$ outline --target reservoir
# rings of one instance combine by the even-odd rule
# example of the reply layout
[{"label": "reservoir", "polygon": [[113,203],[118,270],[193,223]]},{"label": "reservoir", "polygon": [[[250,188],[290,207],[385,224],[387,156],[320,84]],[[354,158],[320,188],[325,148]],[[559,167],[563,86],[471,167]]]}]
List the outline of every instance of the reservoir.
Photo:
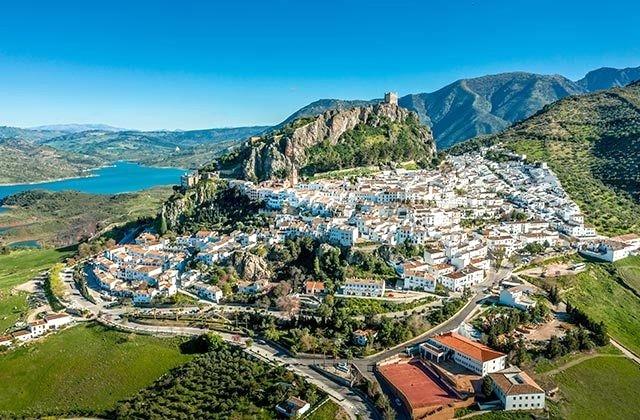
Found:
[{"label": "reservoir", "polygon": [[[23,191],[39,189],[53,191],[73,190],[93,194],[114,194],[139,191],[157,186],[170,185],[176,185],[180,183],[180,176],[185,173],[185,169],[172,168],[148,167],[135,163],[120,161],[111,166],[89,171],[90,176],[82,178],[77,178],[33,184],[24,184],[0,186],[0,200],[5,197]],[[0,212],[4,211],[0,206]]]}]

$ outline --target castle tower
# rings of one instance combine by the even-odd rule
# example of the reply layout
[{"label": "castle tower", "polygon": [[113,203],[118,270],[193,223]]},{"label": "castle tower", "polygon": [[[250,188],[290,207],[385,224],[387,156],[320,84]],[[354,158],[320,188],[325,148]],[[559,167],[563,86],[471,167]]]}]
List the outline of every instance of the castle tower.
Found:
[{"label": "castle tower", "polygon": [[396,92],[386,92],[384,98],[384,102],[388,104],[398,105],[398,96]]}]

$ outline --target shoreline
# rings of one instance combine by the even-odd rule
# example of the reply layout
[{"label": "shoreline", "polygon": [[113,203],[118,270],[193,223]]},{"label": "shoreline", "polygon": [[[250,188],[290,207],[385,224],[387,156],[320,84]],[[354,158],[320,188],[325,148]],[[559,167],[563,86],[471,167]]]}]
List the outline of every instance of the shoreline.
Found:
[{"label": "shoreline", "polygon": [[[30,186],[65,181],[79,179],[91,178],[101,176],[94,174],[89,174],[85,175],[73,176],[67,177],[55,178],[47,180],[26,182],[6,183],[0,183],[0,187],[9,187]],[[101,169],[117,167],[117,163],[135,164],[142,167],[160,169],[173,169],[187,172],[191,170],[178,167],[166,166],[149,166],[139,162],[122,160],[114,163],[87,169],[81,172],[90,172],[97,171]]]},{"label": "shoreline", "polygon": [[[4,183],[0,184],[0,187],[24,186],[38,185],[69,180],[78,179],[97,177],[99,175],[85,175],[83,176],[74,176],[70,177],[56,178],[48,180],[38,181],[27,182],[15,183]],[[89,169],[86,171],[90,171],[100,169],[99,167],[95,169]]]}]

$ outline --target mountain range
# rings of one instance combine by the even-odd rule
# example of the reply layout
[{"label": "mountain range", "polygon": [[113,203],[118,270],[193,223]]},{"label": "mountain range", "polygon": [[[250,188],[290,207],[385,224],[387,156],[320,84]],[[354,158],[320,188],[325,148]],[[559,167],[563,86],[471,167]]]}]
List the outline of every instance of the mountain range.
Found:
[{"label": "mountain range", "polygon": [[[573,81],[559,75],[544,75],[521,72],[506,73],[459,80],[433,92],[410,94],[399,98],[399,105],[416,113],[422,123],[431,128],[438,149],[445,149],[457,143],[477,136],[496,133],[534,114],[546,105],[568,96],[580,95],[607,88],[625,85],[640,78],[640,67],[623,69],[601,68],[587,73],[583,79]],[[360,100],[321,99],[301,108],[274,127],[263,126],[181,131],[144,131],[124,130],[99,124],[77,124],[41,126],[30,129],[0,126],[0,139],[27,141],[33,150],[43,146],[106,163],[118,160],[129,160],[149,164],[190,168],[201,166],[247,138],[272,130],[277,130],[301,118],[317,116],[329,110],[345,110],[356,107],[365,107],[379,103],[382,99]],[[5,159],[10,160],[12,155],[22,157],[23,152],[10,148],[17,143],[4,143]],[[16,177],[5,168],[0,168],[0,178],[8,182],[18,182]],[[47,172],[38,171],[40,175],[31,177],[28,181],[42,181]],[[37,156],[50,154],[44,151],[33,155],[33,168],[39,166]],[[62,152],[58,158],[64,160],[65,156]]]},{"label": "mountain range", "polygon": [[[590,72],[582,79],[574,81],[560,75],[545,75],[522,72],[511,72],[466,79],[461,79],[433,92],[410,94],[399,98],[400,105],[417,113],[421,121],[431,127],[439,149],[445,149],[459,142],[481,135],[496,133],[532,115],[546,105],[568,96],[588,93],[607,88],[625,85],[640,78],[640,67],[623,69],[601,68]],[[285,120],[286,123],[298,117],[311,116],[329,109],[345,109],[378,102],[382,99],[375,99],[367,101],[356,100],[323,99],[314,102],[300,109]]]}]

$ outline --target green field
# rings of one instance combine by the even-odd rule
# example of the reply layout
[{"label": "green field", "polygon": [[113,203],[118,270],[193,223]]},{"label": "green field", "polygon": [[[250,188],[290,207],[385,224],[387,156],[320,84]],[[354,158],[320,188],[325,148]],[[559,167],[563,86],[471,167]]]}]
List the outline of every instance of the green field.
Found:
[{"label": "green field", "polygon": [[28,240],[35,240],[50,246],[59,247],[77,243],[97,231],[103,231],[109,228],[142,218],[155,217],[163,202],[171,195],[171,187],[157,187],[142,191],[115,195],[99,194],[89,194],[72,191],[50,192],[39,190],[27,191],[7,198],[5,204],[12,207],[0,214],[0,227],[11,227],[11,229],[3,234],[7,243]]},{"label": "green field", "polygon": [[189,360],[190,356],[181,354],[176,339],[163,339],[139,335],[131,335],[107,329],[99,325],[91,324],[84,326],[78,326],[47,338],[42,342],[0,354],[0,417],[9,412],[20,414],[32,414],[97,413],[114,406],[116,402],[134,394],[140,389],[149,385],[166,371]]},{"label": "green field", "polygon": [[606,266],[601,264],[588,263],[588,270],[569,278],[568,290],[565,296],[568,301],[585,312],[596,321],[603,321],[607,326],[610,335],[615,339],[635,353],[640,353],[640,300],[631,292],[618,283],[612,275],[606,270]]},{"label": "green field", "polygon": [[0,333],[12,325],[23,316],[27,309],[26,293],[21,293],[12,292],[12,288],[29,280],[40,272],[49,268],[55,263],[60,261],[66,256],[70,255],[70,251],[65,251],[50,249],[41,249],[39,250],[18,250],[14,251],[9,255],[0,255]]},{"label": "green field", "polygon": [[616,262],[615,265],[620,275],[624,280],[627,285],[632,288],[637,292],[640,293],[640,256],[632,256]]},{"label": "green field", "polygon": [[571,367],[553,376],[559,387],[564,400],[560,405],[561,418],[572,419],[604,418],[609,419],[637,419],[640,411],[640,400],[637,396],[637,391],[640,387],[640,367],[629,359],[623,358],[593,358]]},{"label": "green field", "polygon": [[334,420],[343,418],[344,419],[349,418],[340,407],[337,403],[330,399],[327,399],[324,403],[311,414],[304,419],[309,420]]},{"label": "green field", "polygon": [[605,323],[611,336],[633,352],[640,353],[640,299],[623,285],[622,281],[630,286],[633,280],[637,280],[636,275],[640,269],[640,258],[632,257],[617,262],[613,265],[602,263],[587,262],[587,269],[575,275],[554,278],[550,277],[543,279],[528,277],[526,278],[543,287],[557,285],[562,291],[563,299],[585,312],[596,321],[601,321]]}]

